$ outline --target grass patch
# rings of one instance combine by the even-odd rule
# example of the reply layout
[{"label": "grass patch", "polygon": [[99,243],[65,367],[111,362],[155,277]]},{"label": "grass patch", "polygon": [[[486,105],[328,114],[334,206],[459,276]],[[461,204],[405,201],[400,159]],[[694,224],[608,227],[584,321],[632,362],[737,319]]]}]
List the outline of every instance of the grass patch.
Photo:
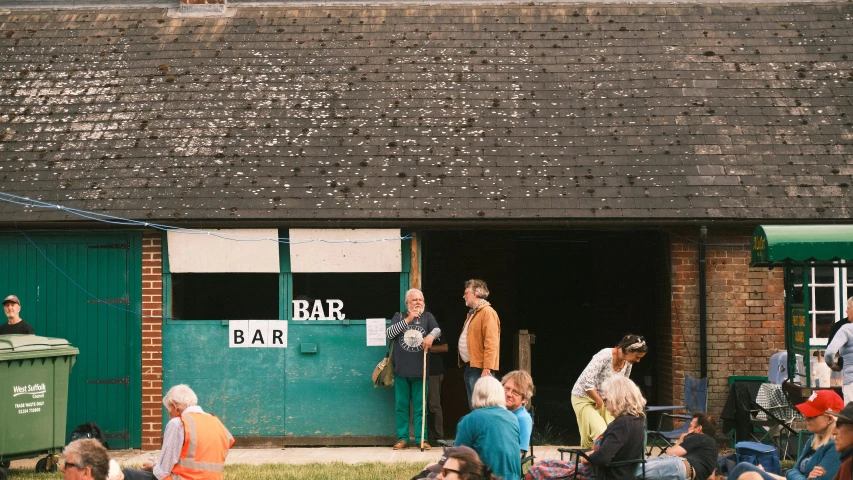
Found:
[{"label": "grass patch", "polygon": [[[302,480],[308,479],[317,480],[373,480],[377,479],[400,480],[409,480],[423,469],[424,463],[383,463],[379,462],[363,463],[353,465],[340,462],[332,463],[291,464],[237,465],[226,465],[224,472],[224,480],[281,480],[285,479]],[[11,469],[8,475],[15,480],[58,480],[64,477],[61,472],[53,473],[35,473],[33,469]]]}]

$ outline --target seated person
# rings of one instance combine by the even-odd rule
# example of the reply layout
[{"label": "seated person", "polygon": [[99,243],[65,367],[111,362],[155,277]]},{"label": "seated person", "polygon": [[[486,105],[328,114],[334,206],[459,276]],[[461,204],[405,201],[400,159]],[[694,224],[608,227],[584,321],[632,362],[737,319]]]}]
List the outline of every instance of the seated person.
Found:
[{"label": "seated person", "polygon": [[176,385],[167,392],[163,399],[163,404],[169,413],[170,419],[165,428],[160,458],[157,464],[146,462],[141,469],[125,468],[122,472],[126,480],[175,480],[179,478],[197,480],[223,480],[222,472],[228,451],[234,443],[233,437],[224,425],[214,416],[205,412],[198,404],[198,398],[188,385]]},{"label": "seated person", "polygon": [[503,385],[505,394],[506,408],[515,415],[519,423],[520,431],[520,451],[522,458],[530,449],[530,440],[532,433],[533,425],[533,421],[529,411],[531,398],[534,394],[534,387],[532,379],[528,372],[521,370],[515,370],[504,375],[501,381]]},{"label": "seated person", "polygon": [[841,464],[839,454],[836,450],[836,443],[832,435],[836,425],[836,417],[828,413],[831,411],[838,412],[844,408],[843,400],[832,390],[820,390],[814,392],[807,401],[795,407],[806,417],[807,428],[813,435],[806,443],[793,468],[789,469],[784,477],[766,472],[761,467],[744,462],[737,465],[730,474],[729,478],[736,479],[747,473],[757,474],[764,480],[826,480],[832,480],[838,471]]},{"label": "seated person", "polygon": [[[665,455],[647,459],[645,466],[645,478],[657,480],[704,480],[712,477],[717,466],[718,447],[714,438],[717,425],[709,413],[695,412],[688,429],[679,439],[676,445],[670,448]],[[642,467],[638,467],[636,471],[637,478],[642,475]]]},{"label": "seated person", "polygon": [[[481,469],[486,466],[482,464],[477,454],[472,448],[465,446],[451,446],[445,449],[438,462],[427,465],[424,470],[410,480],[427,479],[434,479],[438,477],[449,458],[461,459],[466,463],[479,464]],[[456,470],[464,470],[461,468],[455,467],[452,461],[448,468]],[[480,477],[469,476],[470,479],[489,478],[484,476]],[[473,467],[466,470],[475,470]]]},{"label": "seated person", "polygon": [[454,446],[467,446],[473,448],[482,460],[493,469],[495,476],[508,480],[521,478],[521,464],[519,454],[519,426],[516,417],[505,408],[505,395],[501,383],[491,375],[477,379],[472,394],[472,404],[475,409],[459,421]]},{"label": "seated person", "polygon": [[496,478],[490,468],[486,465],[482,463],[475,452],[467,451],[454,451],[453,453],[449,453],[446,460],[440,469],[438,474],[435,478],[439,480],[501,480],[500,478]]},{"label": "seated person", "polygon": [[609,424],[604,432],[596,441],[593,451],[586,452],[588,459],[580,456],[580,463],[552,460],[542,461],[532,465],[524,477],[528,480],[540,480],[575,477],[584,480],[591,480],[597,478],[600,469],[607,469],[607,480],[635,480],[635,465],[629,465],[607,468],[611,462],[638,460],[644,456],[644,408],[646,402],[636,384],[626,377],[619,375],[607,379],[602,386],[604,405],[615,419]]},{"label": "seated person", "polygon": [[63,452],[65,458],[61,468],[64,478],[68,480],[107,480],[107,476],[110,468],[110,460],[106,449],[98,440],[85,438],[72,441],[65,448]]}]

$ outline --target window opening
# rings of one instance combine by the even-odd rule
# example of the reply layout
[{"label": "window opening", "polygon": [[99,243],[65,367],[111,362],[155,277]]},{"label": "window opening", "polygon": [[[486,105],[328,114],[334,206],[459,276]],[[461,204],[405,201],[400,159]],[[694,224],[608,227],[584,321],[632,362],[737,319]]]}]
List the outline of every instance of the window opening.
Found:
[{"label": "window opening", "polygon": [[[845,317],[846,299],[853,294],[853,270],[842,266],[841,268],[825,267],[811,267],[811,281],[809,285],[810,301],[808,319],[810,323],[809,329],[811,336],[809,344],[813,346],[827,346],[828,336],[831,325]],[[803,276],[801,267],[795,267],[793,271],[794,275],[794,296],[795,303],[803,301]]]},{"label": "window opening", "polygon": [[[293,273],[293,301],[308,301],[307,314],[313,314],[315,301],[320,301],[324,314],[319,318],[329,318],[329,300],[340,300],[343,304],[340,310],[345,319],[388,318],[400,308],[400,273]],[[294,308],[294,318],[298,317]]]},{"label": "window opening", "polygon": [[277,320],[279,316],[279,275],[272,273],[172,273],[171,277],[172,289],[172,317],[177,320]]}]

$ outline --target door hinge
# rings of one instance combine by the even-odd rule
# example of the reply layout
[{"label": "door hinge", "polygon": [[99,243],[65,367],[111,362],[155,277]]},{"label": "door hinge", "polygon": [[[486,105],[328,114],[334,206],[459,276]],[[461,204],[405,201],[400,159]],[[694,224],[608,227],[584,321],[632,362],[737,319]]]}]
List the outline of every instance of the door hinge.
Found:
[{"label": "door hinge", "polygon": [[122,384],[129,387],[129,376],[125,376],[124,378],[105,379],[91,380],[87,380],[86,383],[97,384]]},{"label": "door hinge", "polygon": [[87,303],[93,303],[116,304],[122,304],[126,306],[130,305],[129,294],[119,298],[105,299],[91,299],[87,300]]},{"label": "door hinge", "polygon": [[121,249],[130,250],[130,246],[129,243],[121,243],[119,244],[104,244],[92,245],[88,245],[87,248],[92,248],[113,249]]}]

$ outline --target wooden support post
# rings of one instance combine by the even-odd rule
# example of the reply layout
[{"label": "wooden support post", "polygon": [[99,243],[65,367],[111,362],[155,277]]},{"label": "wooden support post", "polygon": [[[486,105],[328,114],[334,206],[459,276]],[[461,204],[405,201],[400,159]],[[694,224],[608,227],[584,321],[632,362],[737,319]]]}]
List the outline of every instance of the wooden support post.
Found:
[{"label": "wooden support post", "polygon": [[420,256],[419,245],[417,235],[414,231],[411,235],[411,260],[410,283],[410,288],[422,289],[419,260]]},{"label": "wooden support post", "polygon": [[513,369],[524,370],[531,374],[532,374],[532,362],[531,357],[532,349],[531,345],[535,343],[535,335],[526,330],[519,330],[514,339],[513,348]]}]

